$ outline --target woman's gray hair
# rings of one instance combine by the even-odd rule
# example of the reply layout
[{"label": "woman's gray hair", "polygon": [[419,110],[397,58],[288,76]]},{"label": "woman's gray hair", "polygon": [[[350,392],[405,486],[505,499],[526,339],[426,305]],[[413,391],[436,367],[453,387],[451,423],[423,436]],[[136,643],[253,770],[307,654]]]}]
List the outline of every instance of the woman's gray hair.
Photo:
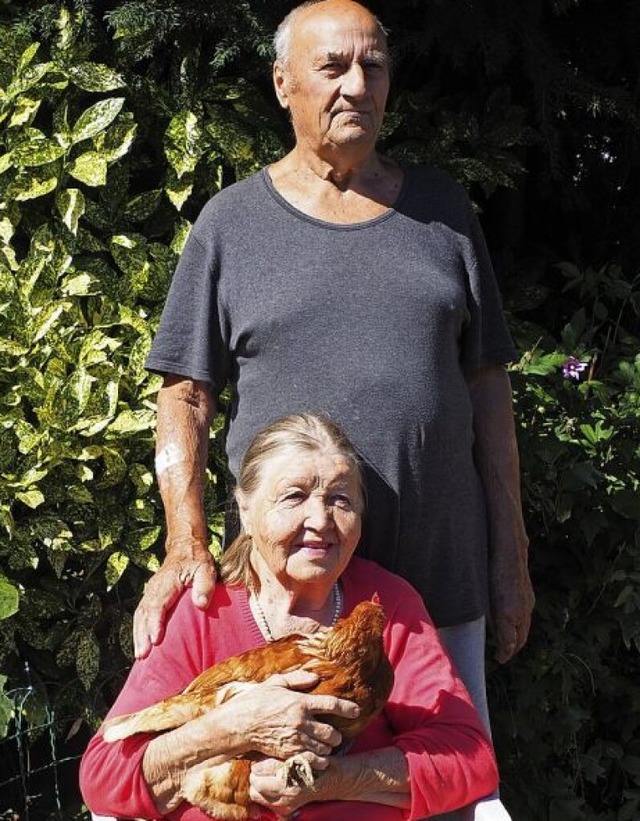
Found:
[{"label": "woman's gray hair", "polygon": [[[306,0],[286,15],[279,25],[275,33],[273,41],[273,47],[275,55],[275,59],[281,63],[286,64],[290,56],[291,48],[291,36],[293,25],[298,17],[302,12],[310,7],[318,5],[326,0]],[[388,35],[388,32],[376,16],[372,15],[385,39]]]}]

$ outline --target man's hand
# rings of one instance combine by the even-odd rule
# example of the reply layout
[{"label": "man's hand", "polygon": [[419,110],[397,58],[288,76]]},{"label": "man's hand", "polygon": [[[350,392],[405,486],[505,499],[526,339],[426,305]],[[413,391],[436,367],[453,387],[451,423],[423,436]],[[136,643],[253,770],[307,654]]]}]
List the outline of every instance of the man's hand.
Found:
[{"label": "man's hand", "polygon": [[535,598],[525,558],[520,551],[511,551],[492,557],[490,565],[490,621],[496,644],[495,659],[501,663],[505,663],[521,650],[527,640]]},{"label": "man's hand", "polygon": [[191,594],[194,605],[201,608],[207,608],[215,586],[216,572],[213,558],[206,547],[193,545],[190,551],[180,551],[176,546],[168,554],[163,564],[146,585],[144,595],[135,612],[133,629],[135,657],[139,659],[145,658],[150,652],[152,645],[156,645],[162,640],[167,612],[173,605],[185,587],[192,586]]}]

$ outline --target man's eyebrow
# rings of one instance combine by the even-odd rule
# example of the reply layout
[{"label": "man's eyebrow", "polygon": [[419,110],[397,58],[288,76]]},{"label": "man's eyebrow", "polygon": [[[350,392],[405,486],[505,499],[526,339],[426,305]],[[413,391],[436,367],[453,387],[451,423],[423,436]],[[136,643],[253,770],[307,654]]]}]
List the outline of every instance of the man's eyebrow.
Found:
[{"label": "man's eyebrow", "polygon": [[[333,61],[340,62],[351,58],[345,52],[331,51],[319,54],[314,62],[318,63],[327,61],[331,62]],[[361,60],[374,60],[381,63],[388,62],[388,55],[385,51],[377,49],[373,49],[366,52],[362,55]]]}]

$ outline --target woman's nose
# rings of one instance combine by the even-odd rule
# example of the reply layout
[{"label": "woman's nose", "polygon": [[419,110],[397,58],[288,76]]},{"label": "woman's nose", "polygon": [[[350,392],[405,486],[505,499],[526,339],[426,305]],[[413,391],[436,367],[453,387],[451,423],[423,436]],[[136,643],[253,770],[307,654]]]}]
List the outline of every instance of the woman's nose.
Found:
[{"label": "woman's nose", "polygon": [[306,521],[307,526],[317,530],[325,528],[333,523],[331,508],[326,499],[319,496],[312,496],[307,500]]}]

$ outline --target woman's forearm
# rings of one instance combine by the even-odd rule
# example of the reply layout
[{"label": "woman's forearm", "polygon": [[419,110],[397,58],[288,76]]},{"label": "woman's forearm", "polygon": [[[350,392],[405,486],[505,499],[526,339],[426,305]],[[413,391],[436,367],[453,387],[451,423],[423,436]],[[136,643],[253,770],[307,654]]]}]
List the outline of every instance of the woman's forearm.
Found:
[{"label": "woman's forearm", "polygon": [[230,705],[222,705],[174,730],[154,737],[148,745],[142,761],[143,776],[157,809],[163,814],[173,809],[180,803],[182,782],[187,770],[204,762],[217,763],[227,760],[242,752],[243,746],[232,728],[239,724],[228,716]]},{"label": "woman's forearm", "polygon": [[312,783],[289,784],[287,767],[280,760],[272,759],[258,762],[252,768],[250,780],[250,796],[252,801],[267,807],[279,815],[289,815],[308,803],[328,801],[354,801],[371,802],[404,809],[411,808],[411,788],[409,776],[409,768],[404,755],[397,747],[390,746],[376,750],[346,756],[334,756],[329,758],[325,769],[316,772]]},{"label": "woman's forearm", "polygon": [[318,777],[318,788],[322,793],[320,800],[367,801],[402,808],[410,807],[410,791],[409,770],[403,753],[395,747],[387,747],[381,749],[348,756],[331,758],[329,768]]}]

